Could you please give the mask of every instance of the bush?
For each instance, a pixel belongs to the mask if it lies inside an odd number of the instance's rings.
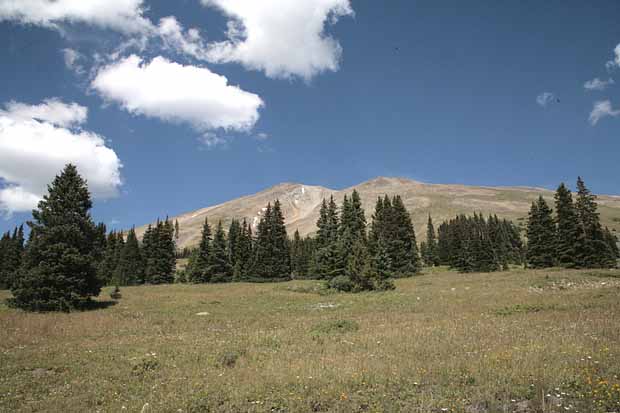
[[[351,292],[354,288],[354,284],[348,276],[337,276],[333,278],[328,282],[329,288],[345,292]]]

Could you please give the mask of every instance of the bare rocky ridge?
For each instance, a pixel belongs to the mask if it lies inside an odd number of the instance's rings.
[[[333,195],[337,203],[341,203],[343,197],[356,189],[359,193],[369,221],[378,196],[399,194],[410,212],[414,223],[418,240],[424,239],[428,214],[430,213],[437,227],[441,221],[461,213],[470,214],[477,212],[486,215],[492,213],[519,223],[524,223],[532,201],[542,194],[548,202],[553,203],[553,192],[542,188],[522,187],[486,187],[459,185],[429,184],[403,178],[379,177],[342,190],[333,190],[328,188],[294,183],[283,183],[257,193],[171,218],[173,220],[178,219],[180,229],[179,248],[190,247],[198,244],[205,216],[214,224],[221,219],[227,226],[233,218],[246,219],[255,226],[258,222],[267,203],[279,198],[290,235],[297,229],[303,235],[314,233],[322,199]],[[598,200],[603,225],[620,232],[620,196],[602,196]],[[140,238],[146,227],[136,229]]]

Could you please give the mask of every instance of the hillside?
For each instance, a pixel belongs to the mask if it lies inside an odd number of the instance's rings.
[[[386,194],[390,195],[399,194],[410,211],[419,240],[424,236],[427,218],[430,213],[437,226],[440,222],[457,214],[479,212],[484,214],[495,213],[501,218],[507,218],[519,223],[524,221],[532,201],[542,194],[549,202],[553,202],[553,191],[540,188],[524,187],[488,187],[442,184],[429,184],[403,178],[379,177],[342,190],[335,190],[319,186],[313,186],[294,183],[283,183],[255,194],[246,196],[217,205],[186,213],[171,219],[178,219],[180,230],[179,248],[197,246],[205,216],[214,223],[221,219],[227,224],[234,218],[246,219],[256,225],[267,203],[279,199],[282,205],[288,229],[291,234],[297,229],[303,236],[315,232],[321,201],[332,194],[339,204],[346,193],[350,194],[355,188],[359,193],[369,221],[377,198]],[[612,196],[600,195],[598,201],[603,225],[620,232],[620,196]],[[145,226],[137,229],[139,237],[143,233]]]

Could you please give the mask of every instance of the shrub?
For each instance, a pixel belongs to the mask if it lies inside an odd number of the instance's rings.
[[[337,276],[331,279],[328,283],[329,288],[345,292],[350,292],[354,289],[354,285],[351,280],[348,276],[344,276],[340,275],[342,276]]]

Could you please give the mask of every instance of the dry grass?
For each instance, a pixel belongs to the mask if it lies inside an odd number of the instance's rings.
[[[179,285],[124,288],[119,304],[100,310],[70,314],[28,314],[0,306],[0,411],[15,412],[98,412],[308,412],[312,411],[501,412],[620,411],[620,271],[514,271],[502,273],[462,275],[444,271],[398,281],[394,292],[355,295],[327,294],[310,280],[279,284]]]

